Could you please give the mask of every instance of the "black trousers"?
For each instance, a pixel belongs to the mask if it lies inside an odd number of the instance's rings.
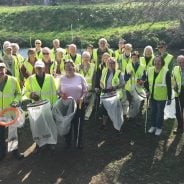
[[[177,130],[178,129],[184,129],[184,87],[181,88],[181,92],[179,96],[180,97],[175,97],[176,109],[176,116],[178,124]]]
[[[5,138],[6,134],[5,136],[6,133],[5,128],[4,126],[0,126],[0,157],[3,157],[6,153],[6,145]]]
[[[73,140],[76,147],[80,147],[82,142],[83,132],[83,126],[85,110],[84,109],[84,104],[80,110],[78,106],[77,105],[77,110],[75,115],[71,123],[71,125],[69,133],[66,135],[65,136],[65,140],[68,145],[71,145],[71,141]]]

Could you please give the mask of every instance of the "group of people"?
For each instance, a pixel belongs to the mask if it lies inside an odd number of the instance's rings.
[[[42,44],[41,40],[35,40],[35,48],[28,49],[28,54],[27,58],[23,58],[19,52],[19,45],[16,43],[4,42],[2,57],[0,60],[0,100],[1,110],[9,107],[13,104],[14,106],[27,101],[35,102],[48,99],[52,108],[58,99],[65,100],[72,96],[77,105],[77,109],[71,123],[70,129],[65,136],[66,148],[70,148],[74,139],[74,144],[78,149],[82,148],[83,121],[89,119],[93,111],[99,111],[97,118],[102,118],[102,123],[99,130],[104,130],[109,117],[112,121],[115,129],[120,131],[124,120],[136,119],[140,114],[144,104],[144,97],[149,99],[149,104],[151,108],[151,126],[147,132],[154,133],[157,137],[162,133],[165,104],[170,105],[172,98],[172,92],[175,92],[176,110],[176,115],[178,126],[174,132],[179,134],[183,132],[184,84],[184,55],[177,56],[177,62],[174,62],[174,57],[167,52],[167,46],[165,42],[160,42],[157,46],[158,54],[155,56],[152,46],[146,46],[141,57],[138,51],[133,51],[133,44],[127,43],[124,39],[119,40],[119,49],[114,51],[109,48],[109,44],[105,38],[101,38],[98,43],[98,49],[89,44],[82,54],[77,53],[77,46],[74,44],[67,45],[66,49],[62,48],[58,39],[53,40],[53,49],[46,47],[42,48]],[[0,159],[4,158],[6,154],[5,131],[5,127],[0,125]],[[13,151],[15,158],[23,158],[23,154],[19,154],[18,147]],[[78,120],[80,115],[80,123]]]

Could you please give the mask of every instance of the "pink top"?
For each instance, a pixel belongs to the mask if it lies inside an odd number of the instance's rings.
[[[74,98],[76,101],[80,99],[87,91],[88,87],[87,83],[84,77],[83,77],[79,74],[75,73],[75,76],[70,78],[64,75],[65,76],[61,76],[60,81],[58,92],[61,93],[65,94],[66,96],[70,96]]]

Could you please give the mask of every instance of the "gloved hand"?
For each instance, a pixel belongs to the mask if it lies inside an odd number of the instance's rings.
[[[37,94],[35,93],[37,92],[32,92],[30,96],[30,98],[36,101],[39,101],[40,100],[40,96]]]
[[[171,100],[167,100],[167,105],[171,105]]]

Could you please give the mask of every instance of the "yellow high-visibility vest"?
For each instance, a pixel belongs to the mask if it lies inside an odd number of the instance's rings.
[[[2,109],[10,107],[10,104],[13,102],[19,102],[21,98],[21,91],[20,86],[17,79],[14,77],[8,75],[8,78],[4,87],[3,91],[0,91],[0,107],[1,111]]]
[[[150,59],[150,60],[146,66],[146,62],[145,57],[140,57],[140,63],[145,66],[146,72],[149,68],[150,67],[154,66],[153,65],[154,56],[153,55]]]
[[[154,78],[155,67],[151,67],[148,72],[148,75],[149,89],[151,95],[153,92],[153,88],[155,89],[154,90],[153,99],[156,100],[162,101],[163,100],[167,100],[168,96],[167,92],[166,79],[166,75],[168,71],[169,70],[165,67],[162,67],[162,68],[156,78],[155,81],[154,87],[153,87],[153,82]]]
[[[95,62],[95,69],[97,70],[98,69],[100,64],[98,60],[98,54],[97,53],[98,49],[93,49],[93,58]],[[112,58],[113,55],[113,50],[109,49],[107,49],[107,53],[109,53]]]
[[[116,87],[117,86],[120,84],[120,80],[119,77],[121,73],[121,71],[119,70],[115,70],[114,77],[113,75],[112,82],[112,87]],[[108,71],[108,70],[106,67],[102,72],[101,78],[100,81],[103,85],[106,89],[106,79]],[[122,99],[123,97],[122,89],[118,89],[116,90],[119,98]]]
[[[79,65],[81,65],[81,55],[77,53],[76,56],[76,58],[74,62],[73,60],[74,64]],[[72,56],[71,58],[70,54],[68,54],[64,56],[65,61],[66,60],[71,59],[72,61]]]
[[[145,70],[145,66],[141,64],[139,64],[139,66],[136,72],[135,71],[133,67],[133,64],[132,63],[128,63],[126,67],[127,74],[128,73],[132,73],[132,76],[130,78],[127,82],[125,86],[125,88],[126,90],[131,91],[135,89],[137,85],[137,79],[141,79],[143,75]],[[143,89],[139,87],[136,89],[139,90],[140,93]]]
[[[167,53],[166,57],[164,59],[165,63],[164,67],[168,67],[171,62],[173,58],[173,55],[172,55],[168,53]]]
[[[180,66],[176,66],[173,68],[172,75],[172,81],[176,86],[177,84],[178,91],[175,91],[175,97],[178,97],[181,91],[181,86],[182,78],[181,74],[182,70],[181,72],[181,67]]]
[[[36,75],[34,74],[28,78],[25,83],[24,92],[25,97],[23,98],[28,97],[26,98],[30,99],[30,95],[32,92],[36,92],[41,98],[43,100],[48,99],[52,105],[56,102],[57,98],[56,91],[56,86],[55,81],[52,75],[48,74],[45,74],[45,77],[44,82],[42,88],[40,87],[38,81],[37,83]]]
[[[84,72],[82,69],[79,69],[79,73],[85,78],[88,85],[88,90],[91,90],[92,89],[93,79],[94,74],[95,70],[95,64],[94,63],[90,63],[89,66],[89,68],[86,74]]]

